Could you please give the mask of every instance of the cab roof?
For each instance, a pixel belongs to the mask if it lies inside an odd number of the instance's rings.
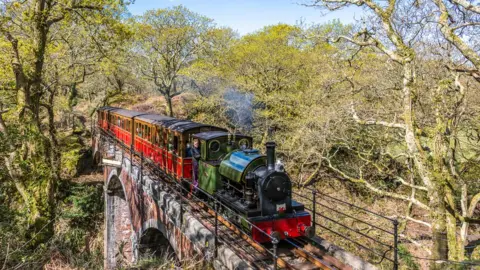
[[[208,132],[203,132],[195,134],[193,137],[196,138],[203,140],[209,140],[217,138],[222,137],[228,136],[229,133],[226,131],[206,131]],[[238,133],[234,134],[235,138],[250,138],[252,137],[248,136]]]

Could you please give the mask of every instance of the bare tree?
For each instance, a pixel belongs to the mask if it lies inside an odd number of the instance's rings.
[[[372,117],[363,117],[356,110],[354,102],[350,107],[350,116],[359,125],[394,134],[402,134],[405,151],[396,155],[386,152],[362,151],[357,147],[343,146],[339,147],[353,153],[367,165],[371,165],[381,173],[389,175],[411,192],[400,193],[387,191],[370,182],[362,165],[355,175],[339,168],[332,161],[337,152],[329,152],[323,156],[326,166],[346,180],[361,184],[377,194],[408,202],[429,212],[433,238],[432,258],[436,260],[464,260],[465,225],[471,222],[480,223],[468,212],[479,202],[480,194],[473,195],[468,203],[467,189],[459,167],[464,166],[457,156],[462,152],[460,134],[465,126],[464,115],[465,109],[468,78],[462,78],[458,70],[478,77],[478,52],[473,49],[477,44],[466,44],[454,30],[477,25],[476,21],[470,21],[458,26],[452,26],[447,8],[456,8],[440,0],[432,2],[399,1],[393,0],[388,2],[364,0],[318,0],[307,2],[308,5],[331,11],[352,5],[362,7],[368,16],[362,27],[350,36],[342,35],[330,40],[336,42],[341,40],[349,42],[361,49],[373,48],[387,57],[387,63],[399,67],[400,84],[389,91],[401,90],[401,101],[390,113],[393,119],[389,121]],[[448,63],[451,71],[439,72],[438,80],[426,80],[417,78],[420,72],[418,62],[433,63],[431,67],[442,71],[441,61],[432,61],[433,55],[424,55],[420,48],[421,43],[442,43],[435,34],[438,29],[437,24],[445,39],[454,45],[458,51],[449,53],[453,56]],[[404,179],[395,171],[378,161],[380,155],[384,158],[404,158],[419,182]],[[474,12],[476,6],[458,1],[454,1],[458,12]],[[359,90],[352,78],[346,78],[345,85],[351,87],[352,93]],[[455,195],[456,187],[462,187],[462,194],[459,200]],[[427,224],[423,221],[416,220],[407,215],[406,220]],[[426,99],[430,100],[428,108],[419,102]],[[457,206],[457,200],[462,202],[461,210]],[[435,263],[431,263],[432,268],[440,267]],[[461,229],[455,224],[459,222],[463,224]],[[427,196],[418,196],[424,191]]]

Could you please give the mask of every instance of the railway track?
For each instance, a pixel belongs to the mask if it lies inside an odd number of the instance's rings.
[[[284,240],[279,243],[277,250],[277,265],[279,269],[341,269],[349,270],[351,267],[346,266],[335,258],[322,251],[314,241],[306,237]],[[229,244],[229,248],[233,249],[242,259],[248,262],[253,267],[259,269],[272,269],[274,264],[272,244],[260,244],[251,239],[248,235],[228,220],[222,215],[217,214],[218,224],[218,236],[221,242],[220,245]],[[209,205],[199,199],[196,198],[192,200],[184,199],[190,213],[196,217],[200,222],[212,232],[214,231],[215,217],[215,210]]]
[[[253,268],[258,269],[271,269],[277,267],[277,269],[303,269],[307,270],[314,269],[343,269],[348,270],[352,269],[320,249],[315,241],[309,238],[305,237],[283,240],[277,245],[277,257],[275,265],[273,246],[272,244],[260,244],[256,242],[248,235],[234,224],[228,220],[221,214],[215,214],[215,210],[208,204],[196,197],[186,198],[187,190],[179,190],[179,187],[185,189],[174,180],[160,169],[152,162],[131,149],[116,138],[102,131],[109,139],[114,141],[116,146],[121,146],[124,156],[132,157],[133,163],[142,164],[143,170],[149,171],[149,176],[154,176],[180,197],[183,202],[182,205],[210,231],[215,235],[215,216],[217,219],[217,236],[219,240],[219,246],[226,245]]]

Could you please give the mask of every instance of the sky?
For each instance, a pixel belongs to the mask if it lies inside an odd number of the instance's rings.
[[[303,0],[135,0],[135,3],[128,8],[133,15],[140,15],[145,11],[151,9],[166,8],[178,5],[182,5],[195,12],[208,17],[214,20],[218,26],[227,26],[237,31],[242,35],[259,30],[265,26],[281,23],[295,24],[302,19],[306,24],[327,22],[337,18],[344,24],[353,23],[355,18],[359,18],[362,13],[361,9],[357,7],[352,7],[326,14],[315,8],[302,6],[297,4]]]

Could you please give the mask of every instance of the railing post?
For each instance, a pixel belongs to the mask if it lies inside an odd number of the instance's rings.
[[[278,239],[274,237],[272,240],[273,248],[274,266],[274,270],[277,270],[278,265],[277,261],[278,255],[278,245],[279,241]]]
[[[216,197],[214,203],[215,203],[214,207],[215,211],[215,235],[214,233],[215,239],[215,243],[214,257],[217,258],[218,256],[218,205],[217,198]]]
[[[312,204],[313,202],[312,209],[312,227],[315,234],[316,234],[316,196],[317,192],[316,190],[312,190]]]
[[[394,221],[393,219],[394,233],[394,265],[393,269],[396,270],[398,270],[399,265],[398,258],[398,225],[399,223],[397,219],[395,219]]]

